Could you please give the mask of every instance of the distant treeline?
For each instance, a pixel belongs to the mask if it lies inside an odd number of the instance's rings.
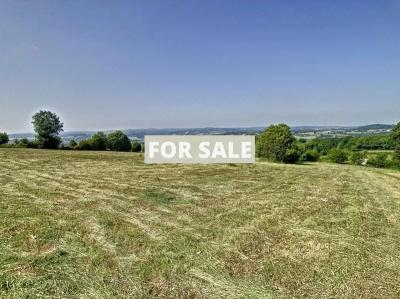
[[[350,163],[358,165],[368,165],[376,167],[393,167],[400,168],[400,123],[391,128],[391,133],[386,135],[371,135],[359,137],[346,137],[303,139],[296,139],[291,129],[285,124],[272,125],[256,136],[256,154],[259,158],[277,162],[289,163],[308,162],[323,160],[338,163]],[[32,123],[36,134],[34,142],[27,139],[14,140],[13,144],[8,144],[9,136],[5,133],[0,133],[0,145],[15,147],[54,149],[92,150],[101,151],[109,150],[114,151],[139,152],[144,151],[143,144],[130,140],[126,134],[121,131],[117,131],[107,134],[101,131],[96,133],[89,138],[80,141],[70,140],[68,144],[63,144],[59,135],[63,130],[63,125],[58,116],[50,111],[40,111],[32,116]],[[389,151],[393,151],[389,156],[387,152],[372,154],[367,151]],[[378,125],[366,126],[365,130],[376,129]]]
[[[100,131],[93,135],[88,139],[82,140],[78,142],[74,140],[70,140],[68,144],[63,144],[59,135],[63,130],[63,125],[58,116],[50,111],[40,111],[32,116],[32,123],[36,134],[34,142],[26,138],[16,139],[9,145],[9,136],[5,133],[0,133],[0,145],[10,147],[33,148],[45,149],[84,150],[90,150],[103,151],[107,150],[116,151],[123,151],[128,152],[130,151],[139,152],[143,150],[143,146],[136,141],[132,141],[121,131],[117,131],[107,134]]]
[[[136,140],[131,141],[122,131],[116,131],[109,134],[106,134],[100,131],[93,135],[89,138],[78,142],[73,139],[66,143],[60,143],[57,149],[68,150],[87,150],[102,151],[109,150],[113,151],[140,152],[144,151],[144,145]],[[10,144],[7,133],[0,133],[0,144],[2,147],[17,148],[43,148],[38,144],[36,140],[30,140],[26,138],[14,139]]]
[[[349,136],[347,137],[325,138],[317,138],[309,140],[301,139],[298,142],[303,143],[306,149],[314,149],[321,153],[321,154],[326,155],[330,149],[335,148],[352,151],[375,150],[395,150],[397,143],[391,135],[387,134],[388,135],[372,135],[360,137],[353,137]]]
[[[392,130],[390,134],[384,135],[372,135],[360,137],[343,137],[327,138],[305,139],[295,139],[289,127],[284,124],[272,125],[256,137],[256,153],[259,158],[264,158],[271,161],[287,163],[308,162],[313,162],[321,160],[344,164],[349,163],[357,165],[364,165],[376,167],[387,167],[400,168],[400,122]],[[369,152],[367,151],[384,151],[379,153]],[[389,153],[385,152],[390,150],[394,152]]]

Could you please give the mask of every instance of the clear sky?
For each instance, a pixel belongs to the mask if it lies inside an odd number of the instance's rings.
[[[346,125],[376,123],[393,123],[400,120],[400,0],[294,1],[275,0],[263,1],[187,1],[132,1],[63,1],[1,0],[0,5],[0,131],[25,132],[32,130],[30,123],[31,115],[39,109],[51,109],[60,115],[67,130],[88,130],[124,128],[230,126],[260,126],[283,121],[291,125]]]

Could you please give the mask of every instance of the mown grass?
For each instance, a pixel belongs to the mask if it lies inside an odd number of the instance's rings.
[[[303,165],[284,165],[261,162],[251,165],[144,165],[142,155],[130,153],[55,151],[16,149],[0,149],[0,297],[9,298],[47,297],[52,298],[374,298],[398,298],[400,294],[400,192],[398,171],[323,163]]]

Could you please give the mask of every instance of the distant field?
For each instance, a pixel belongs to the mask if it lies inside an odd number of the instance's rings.
[[[253,165],[144,165],[141,154],[125,153],[0,149],[0,298],[42,297],[71,298],[363,298],[400,298],[400,172],[396,171],[325,163],[305,165],[283,165],[260,162]]]

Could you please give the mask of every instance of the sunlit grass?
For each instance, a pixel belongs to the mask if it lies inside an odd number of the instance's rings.
[[[180,298],[304,298],[398,298],[400,281],[400,186],[400,172],[395,171],[324,163],[304,165],[285,165],[262,162],[251,165],[144,165],[142,155],[130,153],[55,151],[17,149],[0,149],[0,297],[125,298],[173,297]]]

